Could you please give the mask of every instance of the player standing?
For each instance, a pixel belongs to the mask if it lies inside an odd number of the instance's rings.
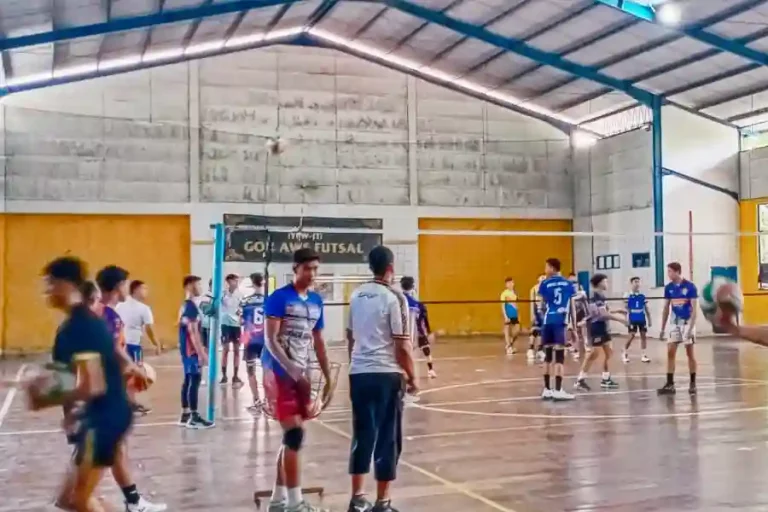
[[[674,380],[676,357],[678,345],[684,344],[687,356],[690,375],[689,394],[695,395],[697,391],[696,384],[696,378],[697,364],[694,351],[695,337],[695,324],[698,312],[698,293],[695,285],[682,277],[682,267],[677,261],[667,264],[667,271],[670,282],[664,287],[664,301],[660,339],[664,341],[667,337],[666,328],[671,315],[671,325],[667,349],[667,377],[666,384],[657,391],[659,395],[674,395],[676,391]]]
[[[234,274],[228,274],[225,279],[226,287],[221,300],[222,317],[222,324],[221,329],[222,333],[221,340],[223,346],[222,363],[222,376],[220,384],[225,384],[228,382],[227,375],[227,362],[229,357],[230,347],[232,347],[233,355],[233,372],[232,387],[241,387],[244,383],[238,378],[238,373],[240,362],[240,349],[241,329],[240,308],[241,302],[243,297],[239,291],[239,277]]]
[[[540,339],[544,313],[541,298],[539,295],[539,287],[545,278],[543,274],[537,278],[537,284],[532,287],[529,294],[529,298],[531,306],[531,326],[529,334],[530,341],[527,356],[528,361],[531,362],[535,360],[537,356],[542,362],[544,359],[544,353],[540,343]]]
[[[155,348],[158,356],[162,351],[162,345],[157,341],[152,327],[154,322],[152,310],[145,302],[147,295],[147,287],[145,283],[139,280],[135,280],[130,283],[129,291],[130,295],[124,301],[117,304],[115,309],[123,322],[125,331],[126,350],[128,354],[135,363],[140,364],[143,360],[142,338],[145,334]]]
[[[259,390],[256,372],[257,366],[261,358],[265,340],[264,333],[264,305],[265,299],[263,285],[264,279],[262,273],[254,273],[250,275],[253,292],[243,299],[240,306],[243,325],[242,334],[245,360],[249,385],[253,398],[253,403],[248,409],[252,412],[261,412],[262,404],[259,395]]]
[[[561,266],[560,259],[551,258],[546,261],[545,270],[546,278],[539,286],[538,293],[546,310],[544,316],[541,334],[541,340],[545,353],[544,376],[544,389],[542,393],[542,399],[571,400],[575,397],[564,390],[562,386],[564,369],[566,334],[566,330],[571,300],[573,293],[573,285],[560,274]],[[550,372],[553,361],[555,373],[555,389],[551,390]]]
[[[502,312],[504,321],[503,330],[505,341],[505,349],[507,355],[513,355],[515,352],[514,344],[519,334],[520,329],[517,304],[517,295],[515,291],[515,285],[514,280],[510,277],[505,278],[505,287],[500,296],[500,300],[502,303]]]
[[[406,276],[401,279],[400,284],[409,306],[410,311],[415,314],[416,322],[415,326],[418,346],[422,351],[427,360],[428,373],[428,377],[432,379],[437,377],[432,360],[431,345],[434,341],[434,334],[431,330],[428,318],[427,310],[425,305],[414,297],[415,289],[415,278]]]
[[[278,454],[275,484],[269,507],[269,512],[320,512],[303,500],[300,482],[300,452],[304,439],[303,423],[308,419],[308,407],[311,401],[311,386],[307,373],[312,345],[326,383],[322,396],[327,397],[331,390],[330,369],[322,331],[324,327],[323,302],[320,295],[310,290],[318,274],[319,256],[313,249],[303,248],[295,251],[293,261],[294,281],[270,294],[265,303],[266,327],[266,349],[261,356],[264,373],[265,396],[283,430],[282,446]]]
[[[637,333],[640,334],[642,355],[641,360],[644,363],[650,363],[650,359],[647,355],[646,351],[647,343],[647,331],[651,326],[651,317],[647,298],[640,290],[641,281],[639,277],[632,277],[630,280],[631,291],[625,295],[625,302],[627,313],[627,319],[629,326],[629,337],[625,345],[622,358],[624,363],[629,363],[630,360],[628,352],[631,345]]]
[[[184,278],[183,285],[185,293],[185,300],[180,309],[179,318],[179,347],[184,374],[184,378],[181,391],[181,401],[182,411],[178,425],[193,429],[205,429],[213,427],[213,423],[208,421],[200,416],[198,409],[199,390],[202,378],[202,366],[206,365],[208,361],[207,353],[200,337],[201,332],[200,321],[201,314],[195,300],[201,295],[200,277],[191,275]]]

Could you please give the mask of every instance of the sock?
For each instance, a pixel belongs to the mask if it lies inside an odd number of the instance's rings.
[[[555,382],[556,390],[558,391],[562,390],[562,383],[563,377],[558,375],[558,376],[555,377]]]
[[[191,382],[189,388],[189,407],[193,413],[197,413],[198,406],[199,390],[202,377],[200,374],[195,374],[190,376]]]
[[[137,490],[137,486],[134,484],[129,486],[121,488],[126,502],[127,503],[133,505],[139,504],[140,496]]]
[[[695,386],[696,384],[696,374],[695,372],[690,374],[690,386]]]
[[[290,507],[296,507],[301,504],[303,500],[302,491],[301,487],[296,487],[298,488],[293,488],[287,489],[287,505],[290,509]]]
[[[551,389],[550,384],[550,376],[549,374],[545,374],[544,377],[544,384],[546,389]]]
[[[185,373],[184,380],[182,385],[181,394],[181,404],[183,409],[188,413],[189,406],[189,389],[191,382],[191,375]]]
[[[282,485],[275,484],[273,488],[272,496],[270,501],[277,503],[281,503],[285,502],[288,498],[288,488]]]
[[[586,373],[582,371],[580,371],[578,375],[578,380],[582,380],[586,379]]]
[[[602,375],[602,380],[605,381],[609,379],[610,379],[610,373],[608,372],[603,372]]]
[[[238,369],[236,366],[233,370],[233,378],[235,378],[235,380],[238,376]]]
[[[667,385],[674,385],[674,374],[672,373],[667,373]]]
[[[429,371],[433,370],[433,364],[432,362],[428,362],[427,364],[428,368]]]
[[[226,365],[223,365],[222,368],[222,377],[226,377],[227,375],[227,369]]]

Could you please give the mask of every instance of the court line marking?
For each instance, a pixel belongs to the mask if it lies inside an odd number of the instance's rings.
[[[12,386],[8,391],[6,395],[3,403],[0,409],[0,427],[1,427],[9,411],[13,401],[16,395],[18,390],[16,386]],[[22,364],[19,368],[14,378],[13,382],[17,384],[20,382],[25,370],[26,370],[27,366],[26,364]]]
[[[462,494],[500,512],[517,512],[516,510],[506,507],[475,492],[463,485],[446,479],[419,466],[402,459],[400,459],[399,464],[419,473],[427,477],[460,494]],[[331,432],[346,439],[351,440],[352,436],[346,432],[324,422],[318,419],[310,423],[319,425]]]
[[[459,431],[436,432],[436,433],[407,436],[404,439],[411,441],[447,437],[457,437],[481,434],[496,433],[514,431],[521,431],[541,429],[545,429],[586,425],[592,425],[596,423],[602,423],[626,421],[626,419],[601,419],[603,420],[582,421],[551,423],[545,424],[541,423],[508,427],[504,427],[485,429],[479,429]]]

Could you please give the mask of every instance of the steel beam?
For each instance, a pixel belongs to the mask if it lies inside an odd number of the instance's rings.
[[[417,27],[396,43],[394,47],[389,51],[393,52],[396,51],[405,45],[414,37],[429,26],[429,22],[425,21]],[[456,7],[466,0],[454,0],[445,7],[446,8],[441,9],[441,12],[447,12]]]
[[[721,193],[728,196],[737,201],[739,200],[739,194],[736,192],[685,174],[666,168],[662,168],[662,176],[673,176],[708,189]]]
[[[315,26],[323,20],[338,4],[340,0],[324,0],[317,9],[311,14],[307,20],[306,27],[310,29]]]
[[[107,34],[154,27],[156,26],[195,20],[195,19],[235,13],[268,7],[289,5],[299,0],[235,0],[227,3],[215,3],[211,5],[163,11],[147,15],[117,19],[107,22],[66,28],[22,36],[0,39],[0,51],[27,47]]]
[[[664,259],[664,238],[660,233],[664,233],[664,202],[663,191],[662,116],[662,102],[660,98],[656,98],[652,105],[653,114],[652,123],[652,171],[654,232],[657,233],[654,238],[655,283],[658,288],[664,286]]]
[[[653,94],[624,81],[605,74],[593,67],[584,65],[565,59],[558,54],[541,50],[530,45],[521,40],[503,36],[472,24],[452,17],[439,11],[403,0],[387,0],[386,4],[403,12],[457,32],[462,35],[470,37],[552,67],[573,75],[590,80],[624,93],[642,103],[650,106],[655,98]]]

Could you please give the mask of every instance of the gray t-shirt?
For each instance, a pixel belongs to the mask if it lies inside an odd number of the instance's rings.
[[[355,341],[351,357],[350,374],[369,373],[394,373],[403,371],[397,362],[395,351],[395,339],[405,340],[410,339],[410,312],[405,295],[384,282],[374,281],[359,286],[353,293],[350,300],[348,329],[352,332]]]

